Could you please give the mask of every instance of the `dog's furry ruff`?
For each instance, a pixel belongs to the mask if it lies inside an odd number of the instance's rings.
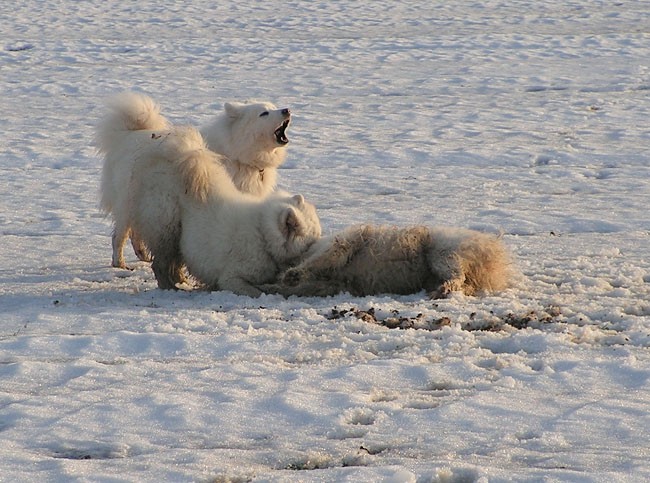
[[[288,108],[278,109],[273,103],[253,101],[224,103],[224,112],[200,130],[209,148],[227,158],[224,163],[234,183],[240,191],[260,196],[266,196],[275,189],[277,178],[277,169],[285,160],[287,139],[280,144],[274,132],[284,123],[289,123],[291,116]]]
[[[279,272],[304,253],[310,245],[320,237],[320,224],[314,208],[299,195],[290,197],[282,193],[273,194],[265,199],[241,192],[235,186],[222,162],[223,158],[206,147],[200,134],[195,128],[176,127],[152,140],[140,153],[135,163],[130,188],[133,226],[153,253],[152,267],[160,288],[172,289],[184,281],[182,267],[186,264],[191,275],[211,289],[231,290],[236,293],[256,296],[261,293],[254,285],[272,281]]]
[[[128,216],[128,188],[135,156],[141,143],[147,143],[155,132],[169,129],[169,123],[160,113],[160,107],[148,96],[131,92],[127,92],[111,99],[108,103],[109,112],[97,128],[95,141],[99,152],[104,158],[101,177],[100,204],[103,211],[111,216],[113,220],[112,249],[112,266],[122,268],[126,268],[123,250],[126,240],[130,235],[135,254],[142,260],[149,260],[149,255],[146,247],[137,234],[131,228]]]
[[[426,290],[432,298],[444,297],[455,291],[460,291],[468,295],[501,290],[507,286],[510,274],[510,262],[508,253],[500,238],[475,231],[457,228],[433,228],[422,226],[403,228],[367,225],[352,226],[337,235],[321,239],[309,250],[303,262],[285,272],[276,283],[261,287],[263,291],[280,293],[284,295],[315,296],[328,296],[347,291],[356,297],[388,293],[397,294],[409,294]]]

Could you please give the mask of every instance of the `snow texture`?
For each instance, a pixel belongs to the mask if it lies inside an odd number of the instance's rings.
[[[408,1],[122,2],[27,0],[5,5],[0,13],[0,246],[0,480],[28,482],[119,481],[282,482],[614,482],[650,480],[650,156],[650,6],[647,1],[415,2]],[[110,223],[97,208],[101,161],[91,142],[107,97],[128,88],[147,93],[163,105],[163,113],[176,123],[205,125],[231,100],[260,99],[293,109],[288,160],[279,172],[281,188],[303,195],[317,206],[327,234],[354,223],[451,225],[502,233],[520,271],[511,289],[489,296],[428,300],[424,293],[408,296],[253,299],[224,292],[158,291],[150,267],[126,251],[134,271],[111,269]]]

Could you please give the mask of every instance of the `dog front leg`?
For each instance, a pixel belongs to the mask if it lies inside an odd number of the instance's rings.
[[[217,283],[218,287],[218,290],[227,290],[239,295],[245,295],[256,298],[262,295],[262,290],[254,286],[247,281],[240,277],[231,276],[233,277],[220,277]]]
[[[283,284],[293,286],[305,281],[319,278],[319,275],[344,267],[357,252],[365,246],[364,227],[359,228],[359,229],[340,235],[334,237],[328,245],[310,256],[300,264],[285,271],[280,279]]]
[[[434,278],[440,281],[438,287],[429,293],[430,298],[446,298],[450,296],[452,292],[463,291],[465,284],[465,275],[459,257],[454,253],[437,253],[429,257],[429,267]]]
[[[342,284],[336,281],[326,280],[304,280],[294,286],[290,286],[282,283],[266,284],[259,286],[263,293],[275,294],[279,294],[285,297],[293,296],[306,297],[320,297],[333,296],[339,293],[346,291],[346,287]]]
[[[281,295],[286,298],[292,295],[296,295],[296,287],[289,286],[282,283],[269,283],[256,286],[262,293],[269,294],[277,294]]]

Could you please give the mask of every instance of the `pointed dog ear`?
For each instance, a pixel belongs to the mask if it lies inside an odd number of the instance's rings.
[[[301,222],[299,218],[294,209],[289,207],[284,210],[282,218],[283,222],[282,231],[287,238],[293,235],[299,235],[302,231],[302,227]]]
[[[224,104],[224,108],[228,117],[232,118],[236,118],[240,117],[241,113],[240,104],[235,102],[227,102]]]
[[[301,207],[303,206],[305,201],[304,197],[300,194],[297,194],[292,197],[296,206]]]

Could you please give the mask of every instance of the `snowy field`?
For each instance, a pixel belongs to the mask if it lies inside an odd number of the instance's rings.
[[[0,9],[0,399],[0,482],[294,482],[637,482],[650,481],[650,4],[646,1],[389,1],[141,2],[25,0]],[[172,121],[200,126],[221,110],[224,101],[257,98],[293,109],[288,160],[280,171],[280,187],[303,195],[317,205],[326,234],[354,223],[453,225],[503,233],[520,273],[509,290],[490,296],[427,300],[426,295],[284,299],[274,295],[256,299],[224,293],[158,291],[150,267],[125,251],[134,271],[111,269],[110,223],[97,208],[101,162],[91,142],[106,97],[127,88],[154,96]]]

